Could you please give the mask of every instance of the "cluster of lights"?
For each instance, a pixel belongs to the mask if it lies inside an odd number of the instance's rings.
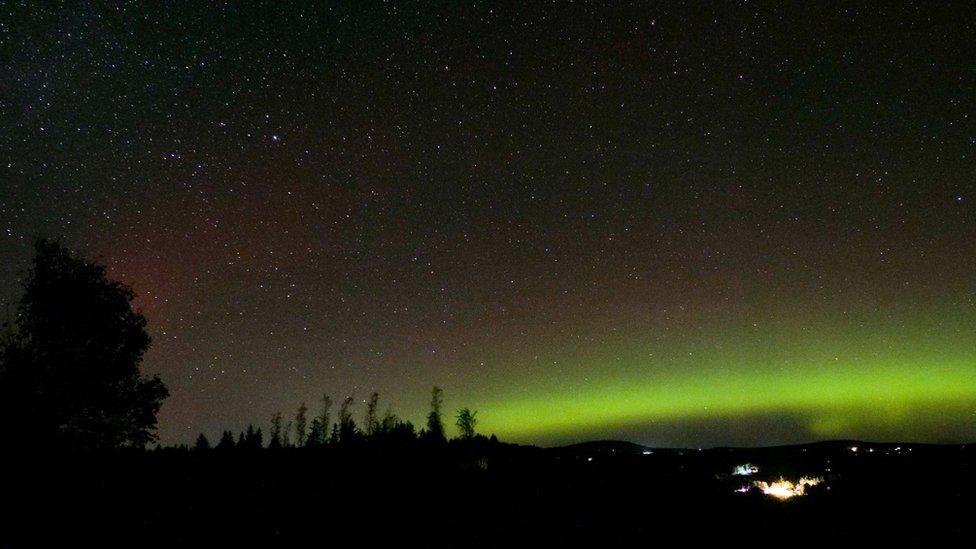
[[[823,479],[819,477],[802,477],[796,482],[786,480],[782,478],[771,483],[763,481],[754,481],[753,485],[758,488],[766,495],[782,500],[805,495],[807,486],[815,486],[823,482]]]
[[[747,463],[735,466],[732,473],[733,476],[749,476],[755,474],[759,472],[759,468],[757,466],[750,463]]]
[[[901,454],[903,451],[908,452],[912,451],[912,447],[904,448],[901,446],[897,446],[890,450],[884,450],[884,455],[891,455],[893,451],[896,454]],[[868,453],[874,453],[875,449],[870,447],[866,448],[862,448],[857,446],[850,446],[846,449],[855,454],[856,454],[863,449]]]

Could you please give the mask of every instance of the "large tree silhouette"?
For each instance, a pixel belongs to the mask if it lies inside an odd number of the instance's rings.
[[[168,391],[158,377],[145,378],[140,375],[139,364],[151,341],[145,329],[146,319],[130,307],[135,294],[127,285],[107,279],[104,266],[80,259],[58,243],[41,239],[35,245],[35,258],[24,279],[24,293],[17,307],[10,334],[0,348],[0,437],[36,447],[63,447],[77,449],[97,449],[142,446],[155,439],[156,415]]]

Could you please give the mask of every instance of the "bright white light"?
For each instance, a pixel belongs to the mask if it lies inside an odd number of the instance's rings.
[[[824,480],[819,477],[801,477],[796,483],[782,478],[774,482],[770,483],[763,481],[754,481],[754,485],[760,489],[766,495],[782,500],[789,499],[796,496],[801,496],[805,495],[806,487],[820,484]]]

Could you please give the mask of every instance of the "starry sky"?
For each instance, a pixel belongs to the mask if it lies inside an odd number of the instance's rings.
[[[478,408],[481,429],[511,441],[548,445],[610,437],[659,446],[767,445],[831,438],[952,442],[976,439],[976,9],[973,3],[558,2],[304,2],[194,3],[92,2],[66,8],[10,0],[0,5],[0,299],[13,303],[36,236],[57,237],[135,288],[154,340],[143,370],[161,375],[172,393],[160,413],[160,440],[171,444],[267,421],[275,411],[316,403],[323,393],[365,399],[374,389],[397,413],[421,423],[432,384],[444,387],[447,409]]]

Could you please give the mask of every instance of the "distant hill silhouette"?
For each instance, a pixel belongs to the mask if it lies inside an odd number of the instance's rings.
[[[621,441],[596,441],[555,448],[513,445],[482,438],[403,446],[360,444],[277,449],[237,448],[168,448],[147,452],[127,451],[19,464],[16,475],[0,476],[0,513],[7,527],[0,529],[0,547],[79,545],[161,547],[186,546],[290,546],[333,545],[427,547],[622,547],[722,545],[736,539],[754,547],[831,546],[839,542],[869,546],[960,546],[976,534],[971,518],[976,498],[976,448],[968,445],[947,446],[836,441],[767,448],[653,449]],[[819,479],[803,496],[784,502],[765,495],[752,483],[803,477]],[[747,462],[758,470],[750,477],[733,476],[733,468]]]

